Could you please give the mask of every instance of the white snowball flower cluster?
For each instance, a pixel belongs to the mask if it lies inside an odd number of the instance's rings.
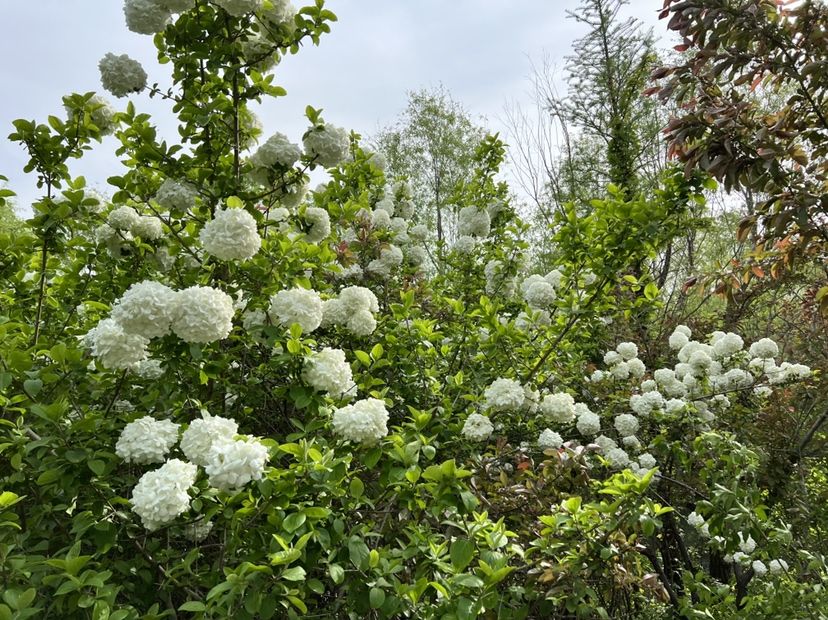
[[[306,152],[313,162],[326,168],[334,167],[345,160],[349,154],[350,142],[348,132],[344,129],[328,124],[311,127],[305,135],[303,141]]]
[[[490,233],[491,221],[489,214],[485,209],[480,209],[474,206],[467,206],[460,209],[458,216],[458,232],[460,235],[480,238],[486,238]]]
[[[425,263],[428,257],[425,249],[419,246],[411,246],[406,249],[405,254],[405,259],[407,263],[415,267],[419,267]]]
[[[128,332],[118,322],[110,317],[99,322],[97,326],[88,332],[85,337],[85,341],[91,349],[92,355],[98,359],[105,368],[116,370],[130,369],[148,357],[147,348],[149,340],[142,335]]]
[[[694,511],[688,515],[687,520],[689,525],[695,528],[699,528],[703,526],[706,520],[700,515]]]
[[[207,538],[213,527],[213,522],[203,518],[195,522],[188,525],[187,527],[185,536],[190,540],[197,543],[201,542]]]
[[[371,226],[375,229],[385,230],[391,228],[391,218],[387,210],[382,209],[378,207],[371,214]]]
[[[85,105],[89,112],[92,123],[100,130],[101,135],[108,135],[112,133],[116,127],[115,118],[116,110],[107,99],[97,94],[93,94]],[[76,112],[72,108],[67,108],[70,120],[74,120]],[[104,199],[100,199],[99,205],[102,205]],[[93,209],[96,213],[99,209]]]
[[[614,469],[622,469],[626,467],[630,464],[630,459],[628,454],[623,448],[617,447],[613,447],[605,451],[605,456],[606,458]]]
[[[634,415],[628,414],[619,414],[614,421],[614,425],[620,436],[625,437],[635,435],[639,427],[639,421]]]
[[[334,433],[344,439],[355,443],[368,444],[374,443],[388,434],[387,424],[389,416],[384,401],[374,398],[367,398],[335,410],[333,414],[332,427]]]
[[[209,463],[209,457],[213,444],[217,442],[233,440],[238,431],[238,425],[234,420],[218,416],[207,416],[192,421],[182,435],[180,446],[183,453],[189,460],[198,465],[205,466]]]
[[[779,348],[775,341],[769,338],[763,338],[750,345],[749,352],[751,357],[766,360],[775,358],[779,353]]]
[[[209,451],[205,468],[211,486],[221,491],[233,492],[238,490],[251,481],[261,479],[268,459],[268,450],[259,440],[252,438],[235,440],[223,438],[213,442]]]
[[[498,293],[506,297],[511,297],[514,293],[516,285],[514,278],[508,277],[505,265],[497,259],[493,259],[487,263],[484,269],[484,273],[486,280],[486,294],[493,295]]]
[[[327,347],[313,354],[306,358],[302,378],[316,390],[326,392],[334,398],[339,398],[354,387],[352,372],[351,368],[346,359],[345,353],[341,350]]]
[[[139,216],[139,217],[135,224],[131,229],[131,233],[137,237],[146,240],[155,240],[160,239],[163,235],[163,229],[161,221],[155,217],[151,216]]]
[[[631,342],[623,342],[618,344],[616,348],[616,352],[621,356],[624,361],[629,361],[638,357],[638,349],[636,344]]]
[[[367,271],[382,278],[388,278],[394,270],[400,267],[404,257],[401,249],[394,245],[389,245],[380,251],[380,257],[371,261],[367,267]]]
[[[541,449],[555,449],[560,448],[563,443],[562,437],[557,433],[548,428],[540,433],[538,440],[538,444]]]
[[[139,377],[150,380],[160,378],[165,373],[161,365],[161,361],[156,359],[145,359],[134,366],[132,369]]]
[[[671,349],[678,350],[682,348],[688,343],[692,333],[689,327],[682,325],[680,325],[675,328],[669,339],[669,345]]]
[[[131,31],[140,34],[153,35],[164,30],[170,18],[170,12],[161,0],[125,0],[123,8],[127,27]]]
[[[577,430],[585,437],[593,437],[599,433],[601,428],[601,422],[599,416],[584,406],[584,409],[579,412],[576,406],[576,412],[577,416],[576,425]]]
[[[302,152],[300,147],[296,144],[291,142],[287,136],[277,132],[265,141],[250,158],[250,162],[254,167],[261,168],[271,168],[277,165],[287,168],[291,167],[300,159]]]
[[[140,216],[132,207],[126,206],[122,206],[114,209],[108,214],[107,219],[108,224],[113,228],[120,230],[131,230],[139,221]]]
[[[188,510],[190,500],[188,491],[195,482],[198,466],[173,458],[157,469],[146,473],[141,477],[133,490],[131,498],[133,512],[138,514],[146,528],[151,531],[171,522],[177,517]]]
[[[213,0],[215,4],[216,4],[232,15],[237,17],[245,15],[248,13],[259,10],[263,4],[263,0]]]
[[[488,417],[477,413],[472,413],[467,418],[460,433],[468,440],[478,442],[485,441],[491,434],[494,430],[492,423]]]
[[[742,552],[748,555],[754,552],[756,548],[756,543],[753,538],[749,534],[746,539],[741,532],[739,535],[739,547]]]
[[[147,75],[140,63],[132,59],[125,54],[118,56],[108,52],[99,63],[102,86],[113,95],[120,98],[131,93],[139,92],[145,88],[147,83]]]
[[[408,232],[411,238],[417,241],[421,242],[426,240],[428,236],[428,229],[424,224],[418,224],[411,227]]]
[[[176,180],[167,177],[159,188],[154,197],[155,201],[164,208],[172,212],[176,212],[187,213],[195,206],[198,193],[194,186],[186,182]]]
[[[769,562],[769,569],[772,574],[779,574],[788,570],[788,564],[785,560],[781,559],[774,559]]]
[[[296,9],[289,0],[270,0],[269,4],[262,8],[259,12],[260,17],[264,20],[277,25],[292,21],[296,13]]]
[[[211,287],[199,286],[193,286],[178,292],[178,309],[171,326],[174,333],[184,341],[192,343],[207,343],[226,338],[232,329],[232,319],[235,311],[232,298],[222,291]]]
[[[559,424],[566,424],[571,422],[576,418],[574,397],[567,393],[561,392],[546,395],[540,403],[540,411],[546,417]]]
[[[556,299],[556,294],[555,285],[548,280],[549,276],[541,276],[537,274],[533,274],[524,280],[521,286],[521,292],[528,305],[533,308],[540,309],[548,308]]]
[[[394,215],[395,209],[395,204],[392,196],[388,195],[384,197],[375,204],[374,211],[381,210],[386,212],[389,217]]]
[[[742,350],[744,346],[744,341],[739,335],[732,332],[717,334],[712,341],[713,355],[716,359],[728,358]]]
[[[453,250],[461,254],[469,254],[474,251],[477,244],[476,238],[469,236],[462,236],[458,238],[453,247]]]
[[[330,217],[328,213],[325,209],[318,207],[308,207],[304,213],[304,220],[311,226],[306,234],[306,241],[310,243],[318,243],[326,238],[330,235],[331,231]]]
[[[273,322],[288,327],[296,322],[302,329],[303,333],[311,333],[320,326],[323,316],[323,303],[318,293],[314,290],[297,287],[280,291],[271,297],[268,314]]]
[[[258,233],[256,221],[252,215],[244,209],[240,208],[218,209],[214,218],[205,224],[200,233],[199,238],[206,253],[210,254],[221,260],[229,261],[236,260],[242,261],[251,258],[259,251],[262,241]]]
[[[370,335],[376,328],[377,324],[374,314],[379,311],[378,300],[372,291],[364,287],[356,286],[342,288],[337,298],[324,302],[324,325],[341,325],[352,334],[359,337]]]
[[[523,387],[519,382],[512,379],[502,378],[498,378],[487,387],[484,393],[484,407],[493,411],[515,411],[520,409],[524,402],[525,394]]]
[[[167,420],[157,420],[150,416],[145,416],[126,425],[120,435],[115,447],[115,453],[127,462],[132,462],[140,464],[159,463],[164,462],[165,457],[178,440],[178,433],[179,425]]]
[[[177,293],[165,285],[158,282],[146,280],[132,285],[115,303],[112,309],[111,317],[130,333],[139,334],[145,338],[150,339],[163,336],[169,333],[171,325],[179,310]]]
[[[765,575],[768,571],[767,566],[760,560],[754,560],[751,565],[754,572],[757,577],[761,577]]]
[[[641,394],[635,394],[630,397],[630,406],[633,411],[640,416],[645,417],[649,416],[654,411],[664,408],[664,399],[661,393],[655,389]]]

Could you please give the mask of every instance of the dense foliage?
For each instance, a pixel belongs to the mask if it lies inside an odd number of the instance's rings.
[[[385,174],[382,158],[310,106],[302,141],[259,128],[249,106],[285,92],[273,83],[272,67],[309,42],[319,43],[335,18],[321,0],[298,11],[282,0],[126,0],[128,28],[154,37],[159,61],[171,67],[173,89],[148,88],[142,67],[125,56],[109,54],[101,61],[102,83],[114,96],[147,93],[167,99],[179,120],[177,137],[161,137],[136,98],[118,110],[96,93],[67,95],[64,116],[17,122],[10,138],[26,148],[43,193],[27,226],[0,230],[0,511],[0,618],[457,618],[825,618],[827,569],[822,542],[825,470],[813,446],[823,441],[819,372],[801,362],[823,362],[805,346],[756,327],[738,334],[709,307],[700,312],[665,314],[670,293],[642,266],[700,221],[699,213],[716,184],[702,173],[667,167],[647,194],[614,185],[587,203],[567,203],[549,224],[555,269],[534,269],[525,224],[498,174],[506,148],[494,135],[479,140],[451,191],[457,235],[439,236],[407,179]],[[125,171],[109,180],[112,196],[98,196],[70,166],[107,133],[116,137]],[[310,191],[308,172],[326,168],[329,180]],[[797,432],[797,458],[779,439]]]

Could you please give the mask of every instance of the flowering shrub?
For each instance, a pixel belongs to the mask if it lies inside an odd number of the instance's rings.
[[[171,66],[175,88],[165,94],[178,114],[180,144],[164,141],[134,101],[115,114],[94,114],[106,105],[94,94],[66,96],[67,120],[51,119],[48,126],[18,121],[12,138],[26,146],[45,189],[25,237],[0,236],[0,376],[4,465],[0,471],[0,552],[7,565],[0,617],[32,617],[157,618],[188,614],[203,618],[346,617],[604,617],[667,604],[693,618],[692,603],[705,596],[707,608],[735,614],[773,598],[779,608],[797,592],[812,608],[819,605],[819,589],[805,590],[827,574],[822,558],[807,559],[781,520],[764,509],[758,454],[733,422],[762,411],[774,394],[814,380],[810,368],[789,362],[770,338],[747,344],[734,332],[701,336],[679,325],[657,355],[625,340],[606,350],[608,323],[657,306],[657,285],[623,273],[686,224],[688,200],[700,200],[704,181],[671,173],[655,203],[613,189],[581,218],[572,206],[555,224],[561,258],[556,269],[531,273],[526,232],[496,174],[505,154],[502,143],[490,136],[475,153],[475,174],[455,189],[460,235],[434,265],[423,242],[430,236],[403,180],[386,179],[380,159],[310,106],[305,136],[261,135],[247,105],[283,93],[267,70],[308,41],[317,43],[336,17],[319,2],[297,10],[280,0],[185,1],[126,0],[126,26],[153,37],[160,58]],[[125,168],[108,199],[94,195],[68,165],[108,132],[114,132]],[[118,97],[146,90],[146,74],[134,61],[108,53],[101,62],[102,86]],[[307,172],[326,168],[330,180],[310,191]]]

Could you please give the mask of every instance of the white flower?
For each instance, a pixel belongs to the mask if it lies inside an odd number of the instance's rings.
[[[205,417],[193,420],[182,435],[180,446],[183,453],[192,462],[202,466],[206,466],[211,448],[214,442],[233,439],[238,430],[238,425],[233,419],[207,415]]]
[[[180,13],[192,9],[195,3],[195,0],[158,0],[162,6],[163,6],[172,13]]]
[[[328,124],[311,127],[304,137],[303,142],[306,152],[313,162],[326,168],[334,167],[346,159],[350,146],[349,133],[344,129]]]
[[[233,492],[238,490],[251,481],[261,479],[268,459],[268,450],[259,440],[252,438],[235,440],[231,439],[220,439],[213,441],[207,457],[205,470],[209,478],[209,484],[221,491]]]
[[[258,10],[262,7],[263,0],[213,0],[214,3],[221,7],[230,14],[237,17],[242,16],[248,13]]]
[[[525,393],[523,388],[520,383],[514,380],[505,378],[498,378],[484,391],[485,407],[494,411],[519,410],[523,403],[525,398]]]
[[[142,464],[164,462],[167,453],[178,440],[178,433],[179,425],[167,420],[156,420],[150,416],[145,416],[126,425],[120,435],[115,447],[115,453],[127,462]]]
[[[417,241],[424,241],[428,236],[428,230],[426,226],[422,224],[418,224],[411,227],[408,232],[411,238]]]
[[[155,201],[164,208],[172,212],[176,212],[187,213],[195,206],[198,193],[196,189],[189,183],[167,178],[159,188],[154,197]]]
[[[610,373],[612,377],[618,380],[624,380],[629,379],[631,373],[629,365],[627,362],[622,361],[614,365],[610,368]]]
[[[170,18],[170,12],[160,0],[125,0],[123,8],[128,29],[133,32],[140,34],[153,35],[164,30]]]
[[[140,377],[146,379],[155,379],[159,378],[165,373],[161,365],[161,361],[156,359],[146,359],[135,365],[132,370]]]
[[[690,328],[688,326],[684,325],[677,325],[674,331],[675,332],[683,333],[688,339],[692,336],[692,332]]]
[[[351,368],[346,359],[345,354],[341,349],[326,348],[321,351],[317,352],[306,358],[302,378],[317,391],[328,392],[331,396],[338,398],[354,387]]]
[[[694,511],[688,515],[687,520],[688,524],[693,527],[698,528],[702,527],[706,523],[703,517]]]
[[[136,364],[147,358],[147,347],[149,340],[142,335],[128,332],[114,319],[109,318],[103,320],[84,337],[91,349],[92,355],[97,358],[105,368],[116,370],[130,369]]]
[[[226,338],[232,329],[232,320],[234,313],[233,299],[222,291],[209,287],[193,286],[178,292],[178,311],[171,325],[173,332],[184,341],[192,343],[207,343]]]
[[[572,396],[567,393],[562,392],[546,395],[540,403],[540,410],[543,415],[560,424],[566,424],[571,422],[575,417],[575,402]]]
[[[594,437],[600,430],[601,426],[600,417],[596,414],[587,410],[578,414],[576,425],[577,430],[585,437]]]
[[[600,370],[595,370],[590,376],[590,381],[593,383],[598,383],[605,379],[606,375],[604,371]]]
[[[671,349],[675,350],[679,350],[685,346],[689,341],[689,337],[683,332],[676,329],[669,338],[669,345]]]
[[[203,518],[195,522],[188,525],[185,532],[185,536],[190,540],[197,543],[201,542],[207,538],[213,527],[213,522]]]
[[[101,135],[106,135],[111,134],[114,130],[116,125],[114,117],[116,113],[115,109],[106,98],[94,93],[87,102],[84,109],[89,111],[92,123],[100,130]],[[97,196],[89,190],[86,192],[99,199],[99,205],[97,208],[93,207],[85,207],[94,212],[98,212],[103,206],[103,199]],[[76,111],[70,108],[67,108],[70,120],[74,120]]]
[[[739,335],[732,332],[721,335],[713,344],[713,356],[719,359],[727,358],[742,350],[744,346],[744,341]]]
[[[683,411],[686,407],[686,402],[681,399],[674,398],[666,401],[665,404],[665,410],[667,414],[673,415],[677,414]]]
[[[263,19],[278,25],[293,20],[296,10],[289,0],[271,0],[269,6],[260,10],[260,14]]]
[[[606,451],[606,458],[614,469],[622,469],[626,467],[630,464],[630,459],[626,451],[618,447],[614,447]]]
[[[205,252],[225,261],[238,260],[242,261],[251,258],[259,251],[262,241],[258,233],[255,218],[245,210],[240,208],[218,209],[214,218],[205,224],[200,233],[199,237]]]
[[[753,538],[749,535],[745,539],[741,532],[739,534],[740,541],[739,546],[741,551],[746,554],[751,554],[755,550],[756,544]]]
[[[560,448],[563,443],[562,437],[558,433],[546,428],[540,435],[538,439],[538,444],[540,448],[545,449],[553,448],[554,449]]]
[[[373,229],[389,229],[391,226],[391,218],[388,212],[378,207],[371,214],[371,224]]]
[[[618,344],[616,348],[617,353],[626,361],[632,360],[638,356],[638,349],[636,344],[631,342],[623,342]]]
[[[284,167],[291,167],[300,159],[302,151],[298,145],[291,142],[288,137],[281,133],[277,133],[272,136],[263,144],[258,149],[250,158],[250,163],[257,167],[268,168],[278,165]]]
[[[139,515],[145,527],[151,531],[171,522],[178,516],[188,510],[190,499],[187,491],[194,484],[198,469],[196,465],[173,458],[157,469],[146,473],[141,477],[133,490],[131,500],[134,512]]]
[[[607,436],[602,434],[594,439],[593,443],[594,443],[600,447],[601,451],[605,453],[609,450],[617,447],[617,443],[611,438]]]
[[[404,257],[401,249],[394,245],[389,245],[381,250],[379,258],[371,261],[367,267],[367,271],[384,278],[389,277],[392,271],[399,267],[402,263]]]
[[[405,252],[405,259],[408,264],[417,267],[425,263],[428,257],[425,249],[419,246],[409,246]]]
[[[621,363],[623,360],[622,356],[616,351],[607,351],[603,358],[604,363],[608,366],[612,366]]]
[[[774,359],[779,353],[778,345],[771,338],[762,338],[751,345],[749,349],[750,355],[755,358],[768,359]]]
[[[756,576],[761,577],[765,575],[768,571],[767,566],[760,560],[754,560],[751,565],[753,569]]]
[[[130,230],[138,223],[140,216],[133,208],[126,206],[122,206],[112,210],[108,215],[107,221],[112,228],[122,230]]]
[[[477,413],[472,413],[467,418],[460,433],[468,440],[478,442],[486,440],[494,430],[492,423],[488,417]]]
[[[740,564],[746,564],[749,560],[749,556],[745,553],[740,551],[733,553],[732,558],[733,562]]]
[[[139,216],[137,220],[129,231],[135,236],[145,240],[156,240],[162,237],[163,233],[162,222],[154,216]]]
[[[492,295],[498,293],[506,297],[510,296],[514,293],[515,283],[514,279],[507,277],[507,271],[505,265],[500,260],[492,259],[484,266],[484,274],[486,278],[486,290],[487,294]]]
[[[769,567],[771,574],[778,574],[788,570],[788,565],[786,561],[782,559],[774,559],[769,562]]]
[[[383,210],[388,214],[389,218],[394,214],[395,210],[395,205],[392,196],[386,196],[378,201],[375,206],[375,210]],[[403,222],[406,220],[402,220]]]
[[[124,55],[117,56],[108,52],[99,63],[102,84],[105,89],[116,97],[122,97],[135,92],[139,92],[145,88],[147,83],[147,75],[140,63]]]
[[[646,371],[646,367],[643,361],[638,358],[634,358],[626,362],[628,368],[631,376],[635,378],[642,378]]]
[[[548,282],[545,278],[536,274],[525,279],[521,286],[521,290],[524,298],[530,307],[542,309],[551,305],[556,300],[556,294],[554,286]]]
[[[305,240],[309,243],[318,243],[325,239],[330,235],[331,231],[330,217],[328,213],[325,209],[318,207],[308,207],[304,213],[304,219],[311,226],[306,235]]]
[[[333,432],[344,439],[356,443],[369,444],[374,443],[388,434],[387,424],[388,416],[384,401],[374,398],[368,398],[335,410],[333,414],[332,423]]]
[[[473,206],[467,206],[460,209],[458,216],[458,233],[463,236],[467,236],[483,238],[489,236],[491,222],[490,217],[487,211]]]
[[[453,247],[453,251],[454,250],[461,254],[468,254],[473,252],[476,246],[477,242],[474,237],[468,236],[462,236],[458,238]]]
[[[323,304],[319,295],[315,290],[296,287],[292,289],[280,291],[271,297],[268,313],[272,321],[287,327],[294,323],[299,324],[305,334],[312,332],[321,325],[323,314]]]
[[[638,462],[640,466],[644,469],[649,470],[655,468],[657,464],[657,462],[654,456],[648,453],[644,453],[638,456]]]
[[[639,451],[642,447],[640,440],[634,435],[621,437],[621,441],[625,448],[635,451]]]
[[[628,414],[620,414],[615,419],[614,424],[616,429],[621,436],[627,436],[634,435],[637,431],[639,427],[639,421],[634,415]]]
[[[142,282],[133,284],[114,304],[111,315],[127,332],[140,335],[148,339],[164,336],[169,332],[171,324],[179,309],[177,293],[159,282],[146,280]]]
[[[753,392],[757,397],[762,398],[766,398],[770,397],[773,392],[772,388],[768,386],[758,386],[753,388]]]

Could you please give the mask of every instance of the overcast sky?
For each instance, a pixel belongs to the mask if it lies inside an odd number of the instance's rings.
[[[529,77],[532,63],[546,54],[561,67],[574,39],[583,34],[583,27],[566,17],[566,11],[578,7],[580,0],[330,0],[325,4],[340,18],[318,47],[307,47],[295,56],[288,56],[276,69],[276,82],[288,89],[287,97],[268,101],[257,112],[265,125],[264,136],[279,130],[298,142],[308,123],[303,115],[306,104],[323,109],[325,120],[369,136],[393,120],[405,109],[407,91],[443,84],[469,112],[486,118],[488,128],[506,134],[501,119],[505,101],[529,102]],[[0,174],[7,176],[22,209],[39,195],[33,175],[24,175],[25,151],[4,138],[13,130],[11,121],[20,117],[44,122],[49,114],[63,116],[61,97],[72,92],[101,91],[97,63],[106,52],[125,53],[142,62],[152,81],[170,84],[168,68],[157,64],[151,38],[129,32],[124,23],[121,0],[0,0],[0,23],[5,24],[0,42],[0,72],[5,96],[0,97]],[[106,177],[122,172],[114,153],[116,140],[110,138],[72,166],[73,175],[83,174],[91,186],[107,191]],[[175,138],[174,121],[165,103],[140,94],[131,96],[139,111],[151,112],[163,135]],[[631,0],[623,12],[643,21],[660,35],[665,26],[655,18],[662,0]],[[123,108],[127,99],[115,100],[116,107]]]

